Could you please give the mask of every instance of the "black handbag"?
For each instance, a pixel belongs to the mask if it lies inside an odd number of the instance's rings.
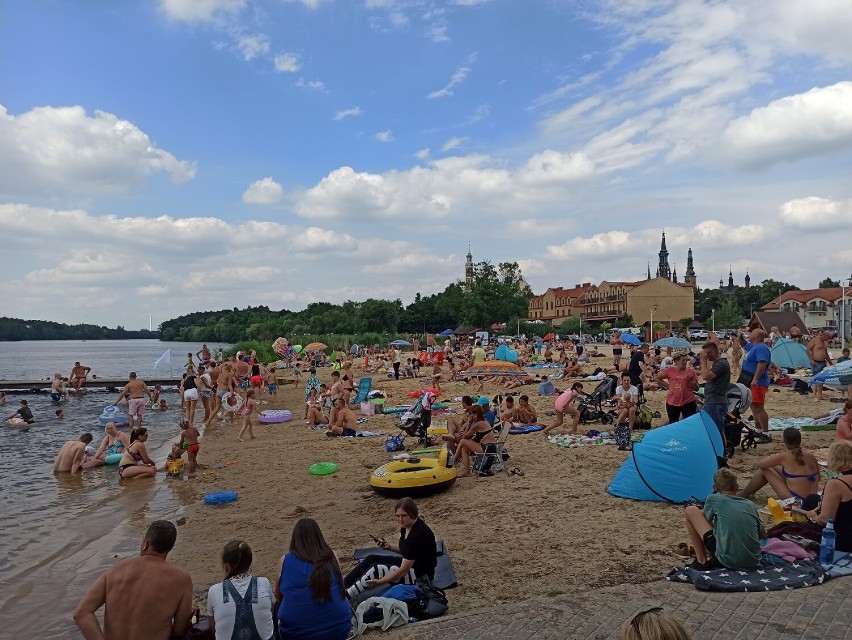
[[[428,578],[421,577],[417,580],[416,585],[422,592],[422,596],[415,602],[409,604],[409,615],[419,620],[425,620],[439,617],[445,615],[449,608],[448,600],[444,591],[432,585]]]
[[[740,374],[737,380],[737,384],[742,384],[746,386],[746,387],[750,387],[752,383],[754,377],[754,373],[743,370],[741,370]]]

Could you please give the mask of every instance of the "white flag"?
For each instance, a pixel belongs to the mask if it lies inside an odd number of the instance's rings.
[[[154,364],[154,368],[161,364],[166,364],[171,362],[171,350],[167,349],[164,353]]]

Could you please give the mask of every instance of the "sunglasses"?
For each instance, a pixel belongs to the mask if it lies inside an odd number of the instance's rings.
[[[650,613],[663,611],[663,607],[654,607],[639,612],[631,619],[630,623],[631,627],[635,630],[637,637],[641,639],[641,634],[639,625],[646,615]]]

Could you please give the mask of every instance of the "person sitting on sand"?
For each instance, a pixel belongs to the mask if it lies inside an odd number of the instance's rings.
[[[418,506],[412,498],[404,497],[395,504],[395,516],[400,527],[398,544],[394,545],[381,538],[378,544],[380,548],[401,554],[402,558],[400,566],[379,579],[371,580],[367,583],[370,587],[401,582],[413,571],[416,578],[428,578],[429,582],[434,581],[437,562],[437,552],[435,534],[420,516]],[[362,562],[366,564],[371,561],[366,557]],[[358,570],[351,572],[357,575]]]
[[[65,442],[58,453],[53,468],[54,473],[65,472],[77,473],[83,469],[83,463],[86,458],[86,451],[87,445],[92,442],[93,437],[91,433],[86,433],[81,435],[79,439]]]
[[[621,384],[615,389],[615,396],[617,399],[617,405],[618,415],[616,420],[616,424],[622,424],[627,421],[629,429],[632,433],[634,425],[636,412],[639,402],[639,392],[636,386],[632,385],[630,375],[625,372],[621,378]]]
[[[467,431],[470,426],[471,421],[473,401],[470,396],[466,395],[462,397],[462,413],[447,418],[447,434],[441,436],[444,441],[448,443],[447,447],[451,450],[455,450],[463,435]]]
[[[92,457],[92,467],[105,464],[105,458],[109,455],[119,454],[130,445],[130,439],[128,434],[119,431],[114,422],[109,422],[104,426],[105,435],[99,447]]]
[[[518,412],[518,408],[515,404],[513,396],[507,396],[500,409],[500,417],[501,421],[513,423],[519,423]]]
[[[844,405],[843,413],[837,422],[836,439],[840,441],[852,442],[852,399],[848,399]]]
[[[342,397],[336,401],[336,414],[335,421],[331,423],[328,431],[326,431],[326,435],[330,437],[341,436],[348,437],[357,435],[357,418],[355,414]]]
[[[200,449],[200,442],[199,444],[200,433],[196,427],[192,425],[185,419],[181,419],[180,425],[181,431],[179,442],[180,446],[187,451],[187,473],[191,475],[195,473],[197,464],[197,455]]]
[[[471,477],[471,455],[482,453],[484,444],[495,442],[494,428],[485,417],[482,406],[477,404],[473,406],[471,410],[472,416],[471,425],[463,435],[454,453],[454,458],[460,465],[459,477]]]
[[[121,638],[129,640],[167,640],[171,638],[183,638],[190,626],[193,602],[192,580],[189,574],[166,560],[176,541],[177,529],[170,521],[157,520],[148,527],[138,556],[117,562],[103,573],[82,597],[73,614],[74,620],[86,640]],[[104,605],[103,630],[95,613]]]
[[[751,571],[759,567],[761,559],[760,541],[766,534],[754,503],[737,495],[737,478],[729,469],[721,469],[714,474],[713,487],[715,492],[708,496],[702,512],[697,506],[688,506],[685,511],[686,525],[690,543],[695,550],[696,559],[688,566],[700,572],[723,567],[734,570]]]
[[[130,438],[130,444],[126,447],[122,453],[122,457],[119,463],[119,476],[123,479],[130,479],[138,477],[153,477],[156,473],[156,467],[153,461],[149,457],[145,445],[148,439],[148,430],[144,426],[131,431]]]
[[[549,432],[563,424],[565,414],[571,415],[572,420],[571,433],[577,433],[580,417],[580,413],[576,408],[572,406],[574,402],[582,393],[583,386],[581,382],[576,382],[568,389],[560,394],[557,398],[554,404],[556,418],[553,423],[545,427],[542,432],[546,437]]]
[[[525,425],[539,424],[537,412],[534,406],[529,403],[529,397],[525,394],[519,397],[517,411],[518,421]]]
[[[758,468],[751,480],[738,494],[741,497],[753,499],[756,492],[768,483],[780,499],[796,498],[803,501],[809,495],[817,493],[819,488],[820,469],[818,461],[811,452],[803,450],[801,446],[801,431],[791,427],[784,430],[783,435],[784,451],[760,459],[757,463]]]
[[[821,504],[819,508],[808,512],[807,516],[818,524],[824,526],[829,520],[833,520],[836,537],[835,550],[847,552],[852,551],[852,444],[845,442],[836,442],[829,447],[828,464],[828,469],[838,473],[839,477],[827,480],[825,485]]]

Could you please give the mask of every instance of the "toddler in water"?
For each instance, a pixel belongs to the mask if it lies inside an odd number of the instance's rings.
[[[249,390],[246,395],[246,399],[244,404],[239,413],[243,416],[243,423],[237,439],[241,442],[244,433],[248,432],[250,439],[254,439],[252,419],[251,418],[251,414],[256,410],[256,404],[254,398],[255,394],[255,390]]]
[[[161,386],[160,384],[155,384],[154,389],[152,393],[151,400],[151,404],[152,408],[156,407],[160,400]]]
[[[163,411],[167,410],[167,403],[165,399],[160,399],[157,408],[159,411]]]

